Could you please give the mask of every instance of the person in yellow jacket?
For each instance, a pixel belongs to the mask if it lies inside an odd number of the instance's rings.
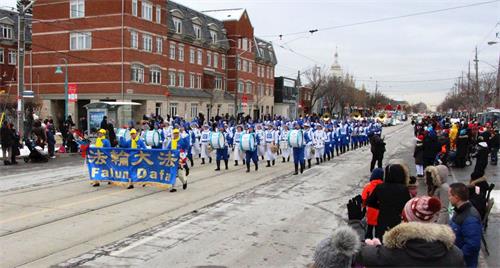
[[[182,182],[184,191],[187,187],[187,177],[189,174],[189,167],[186,162],[186,155],[187,157],[186,151],[188,147],[188,142],[187,138],[181,138],[179,129],[174,129],[172,133],[172,138],[168,138],[164,141],[163,145],[163,149],[170,150],[180,150],[179,169],[177,175],[180,181]],[[175,185],[172,186],[171,192],[176,192]]]
[[[456,123],[454,123],[451,128],[449,135],[450,141],[450,149],[452,150],[456,150],[456,141],[458,134],[458,124]]]
[[[99,148],[110,148],[111,146],[110,142],[107,138],[106,140],[106,130],[102,129],[100,129],[97,134],[98,135],[95,143],[94,147]],[[91,184],[93,187],[97,187],[101,185],[100,184],[99,181],[92,181]]]

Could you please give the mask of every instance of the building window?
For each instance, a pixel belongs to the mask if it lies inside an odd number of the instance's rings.
[[[182,34],[182,22],[179,18],[175,18],[174,16],[173,20],[175,28],[177,34]]]
[[[172,116],[176,116],[177,114],[177,110],[178,104],[176,103],[170,103],[170,115]]]
[[[138,48],[138,44],[139,40],[138,33],[134,31],[131,31],[131,48],[139,49]]]
[[[158,4],[156,7],[156,21],[159,25],[161,22],[161,8]]]
[[[163,39],[161,37],[157,37],[156,39],[157,53],[160,53],[161,55],[162,51],[163,43]]]
[[[234,113],[234,105],[232,104],[228,104],[228,113],[231,115],[235,114]]]
[[[178,84],[179,84],[178,86],[183,88],[185,85],[185,76],[183,72],[179,72],[178,75]]]
[[[138,14],[137,15],[138,7],[138,1],[136,0],[132,0],[132,14],[133,16],[137,16]]]
[[[178,60],[182,62],[184,61],[184,45],[179,44],[178,49]]]
[[[251,82],[247,82],[246,85],[246,93],[251,94],[253,94],[253,86]]]
[[[195,88],[197,86],[195,85],[196,81],[195,74],[191,73],[190,76],[190,83],[189,87],[191,88]]]
[[[239,81],[238,84],[238,93],[243,93],[244,91],[244,83],[241,81]]]
[[[264,96],[264,86],[261,84],[258,85],[259,91],[259,96]]]
[[[203,64],[202,61],[203,54],[202,50],[198,50],[197,53],[197,63],[198,65],[202,65]]]
[[[8,40],[12,39],[12,35],[13,29],[11,26],[6,25],[2,25],[1,27],[2,31],[2,35],[4,39],[10,39]]]
[[[214,54],[213,59],[213,66],[214,68],[218,68],[219,54]]]
[[[145,51],[152,52],[153,50],[153,39],[151,35],[144,34],[143,37],[143,48]]]
[[[91,32],[76,32],[70,34],[70,50],[84,50],[91,49],[91,39],[92,35]]]
[[[219,76],[215,78],[215,89],[222,89],[222,77]]]
[[[246,50],[244,51],[248,50],[248,40],[247,38],[243,38],[242,41],[242,50]]]
[[[191,47],[190,50],[190,63],[193,64],[195,63],[195,59],[196,55],[194,54],[196,54],[195,49]]]
[[[195,33],[195,37],[198,41],[199,40],[202,38],[201,31],[201,27],[198,25],[193,25],[194,33]]]
[[[201,89],[202,87],[202,77],[201,75],[197,75],[197,88]]]
[[[175,60],[176,58],[176,44],[174,43],[170,43],[169,53],[169,57],[171,60]]]
[[[211,36],[212,40],[212,43],[215,44],[218,42],[217,37],[217,32],[215,31],[210,31]]]
[[[17,51],[15,50],[9,50],[8,55],[8,64],[12,65],[16,65],[17,63]]]
[[[222,55],[221,60],[221,67],[222,69],[226,69],[226,59],[225,55]]]
[[[155,84],[160,84],[161,82],[161,72],[160,68],[154,67],[150,69],[150,83]]]
[[[70,3],[70,18],[81,18],[85,16],[85,1],[83,0],[71,0]]]
[[[198,114],[198,104],[191,104],[191,118],[193,118],[197,116]]]
[[[144,81],[144,69],[141,65],[135,64],[134,63],[131,67],[131,80],[134,82],[143,83]]]
[[[176,84],[176,73],[174,71],[170,71],[169,74],[169,86],[174,86],[175,88]]]
[[[237,70],[240,71],[241,69],[241,61],[238,57],[237,64]]]
[[[151,3],[146,1],[142,1],[142,18],[146,20],[151,21],[153,20],[153,7]]]
[[[0,48],[0,63],[3,64],[4,62],[4,49],[2,48]]]
[[[248,72],[252,73],[253,71],[253,69],[252,62],[247,63],[249,64],[248,68]]]
[[[211,67],[212,63],[211,65],[212,61],[212,54],[209,52],[207,52],[207,66],[210,67]]]

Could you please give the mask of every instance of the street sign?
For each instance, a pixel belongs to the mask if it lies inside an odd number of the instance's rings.
[[[23,93],[23,98],[34,98],[34,92],[30,90],[24,90]]]
[[[72,83],[68,84],[68,101],[74,103],[78,102],[77,101],[77,84],[75,83]]]

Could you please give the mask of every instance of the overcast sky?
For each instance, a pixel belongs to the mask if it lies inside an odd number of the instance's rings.
[[[320,30],[329,27],[441,9],[488,1],[487,0],[465,1],[449,0],[347,0],[343,1],[323,0],[177,0],[177,2],[197,10],[237,8],[246,8],[255,31],[255,35],[273,42],[279,63],[276,70],[276,75],[283,75],[295,78],[298,70],[306,70],[316,64],[329,68],[333,61],[333,55],[337,46],[339,54],[339,62],[345,70],[354,75],[359,87],[363,82],[369,91],[375,90],[375,80],[379,81],[379,90],[396,99],[405,99],[412,103],[422,101],[431,105],[439,104],[454,82],[453,77],[460,76],[462,71],[466,71],[468,61],[473,59],[475,45],[479,46],[479,72],[497,72],[492,66],[498,66],[500,44],[489,46],[486,42],[495,40],[495,34],[500,31],[500,2],[430,14],[328,30]],[[313,34],[285,35],[289,33],[308,31],[313,29],[321,29]],[[422,82],[400,82],[416,80],[441,80]],[[2,3],[15,4],[15,0],[2,0]]]

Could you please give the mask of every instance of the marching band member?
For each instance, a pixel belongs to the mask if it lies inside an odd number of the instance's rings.
[[[353,150],[357,149],[358,137],[358,128],[357,123],[350,127],[351,131],[351,150]]]
[[[256,140],[254,140],[256,145],[255,149],[253,151],[247,150],[249,151],[245,151],[245,157],[247,170],[246,171],[248,174],[250,171],[250,161],[254,161],[253,162],[255,166],[255,171],[259,170],[258,169],[258,152],[257,154],[258,149],[257,149],[261,141],[259,137],[254,131],[254,127],[250,124],[247,128],[248,128],[248,132],[249,134],[253,134],[252,137]]]
[[[177,175],[180,181],[182,182],[184,191],[187,187],[187,177],[189,174],[189,167],[186,161],[185,153],[189,148],[189,144],[188,146],[189,141],[185,138],[181,138],[179,129],[174,129],[172,132],[172,136],[164,141],[163,145],[163,149],[170,150],[180,150],[179,165],[179,169]],[[172,185],[171,192],[176,192],[175,185]]]
[[[276,146],[276,141],[277,141],[275,132],[272,124],[268,124],[268,128],[265,132],[265,136],[266,150],[265,158],[267,162],[267,166],[265,167],[270,167],[272,162],[273,167],[275,164],[276,155],[272,152],[274,146]]]
[[[335,146],[335,150],[338,157],[340,154],[341,147],[340,136],[340,129],[337,122],[334,123],[333,132],[333,139]]]
[[[325,133],[321,124],[317,124],[316,129],[313,136],[315,151],[314,157],[316,158],[316,164],[319,165],[323,160],[325,149],[326,134]]]
[[[340,128],[340,136],[341,150],[341,154],[346,153],[347,149],[348,146],[349,148],[349,141],[347,136],[348,134],[348,127],[347,122],[343,122],[345,123],[341,123]]]
[[[325,162],[327,158],[329,162],[331,159],[331,157],[333,149],[332,142],[333,144],[332,138],[333,140],[332,133],[332,125],[330,124],[328,124],[326,128],[326,132],[325,149],[324,160]]]
[[[172,127],[168,121],[164,121],[163,133],[164,139],[171,138],[172,136],[172,132],[173,128]]]
[[[241,135],[245,134],[244,133],[243,128],[241,125],[238,125],[233,136],[233,149],[234,147],[233,155],[235,163],[235,166],[238,166],[238,161],[240,161],[240,159],[243,163],[243,165],[245,165],[245,161],[243,158],[243,152],[240,147],[240,143]]]
[[[308,168],[311,168],[311,163],[312,155],[311,151],[313,144],[313,132],[311,128],[309,123],[305,123],[304,126],[304,137],[305,143],[304,160],[307,160],[308,166]]]
[[[187,141],[187,148],[185,148],[186,155],[190,162],[192,168],[194,164],[192,153],[191,154],[192,148],[192,139],[191,134],[189,128],[189,124],[186,123],[183,127],[182,124],[179,128],[180,134],[181,139],[185,139],[183,140]]]
[[[220,164],[221,160],[224,160],[226,171],[228,168],[228,161],[229,157],[228,148],[228,142],[229,134],[227,133],[224,125],[221,125],[218,130],[218,133],[222,133],[223,134],[225,138],[225,142],[223,148],[220,148],[216,149],[216,163],[217,167],[214,171],[220,171]]]
[[[201,158],[201,148],[200,146],[201,132],[197,123],[192,123],[191,126],[192,143],[192,147],[191,154]]]
[[[287,124],[283,125],[283,129],[279,136],[280,143],[279,143],[283,160],[282,161],[283,163],[290,160],[291,149],[289,147],[288,142],[289,128]]]
[[[202,160],[201,164],[204,165],[205,163],[205,158],[208,158],[210,164],[212,162],[212,158],[210,154],[208,146],[209,146],[209,141],[211,130],[210,132],[209,127],[206,123],[204,126],[203,124],[203,131],[201,132],[201,136],[200,140],[201,144],[201,160]]]
[[[106,139],[106,130],[104,129],[100,129],[97,134],[98,135],[96,139],[95,147],[98,148],[111,148],[110,140]],[[91,181],[91,185],[94,187],[96,187],[100,186],[100,185],[99,181]]]
[[[305,147],[303,144],[303,146],[295,148],[294,146],[293,151],[293,157],[295,170],[294,175],[298,175],[299,169],[299,164],[300,166],[300,173],[302,174],[304,170],[305,166],[305,158],[304,153]],[[305,142],[307,142],[304,136],[304,132],[302,131],[299,123],[295,121],[294,128],[296,130],[300,130],[300,134]]]
[[[262,160],[264,160],[265,152],[266,152],[265,133],[263,129],[262,128],[261,124],[258,124],[257,123],[255,132],[258,137],[259,137],[260,141],[262,141],[258,147],[258,156],[262,157]]]
[[[130,133],[131,139],[127,141],[124,137],[120,137],[119,145],[121,148],[140,149],[147,149],[147,148],[144,142],[137,134],[137,133],[136,129],[132,128],[130,131]]]

